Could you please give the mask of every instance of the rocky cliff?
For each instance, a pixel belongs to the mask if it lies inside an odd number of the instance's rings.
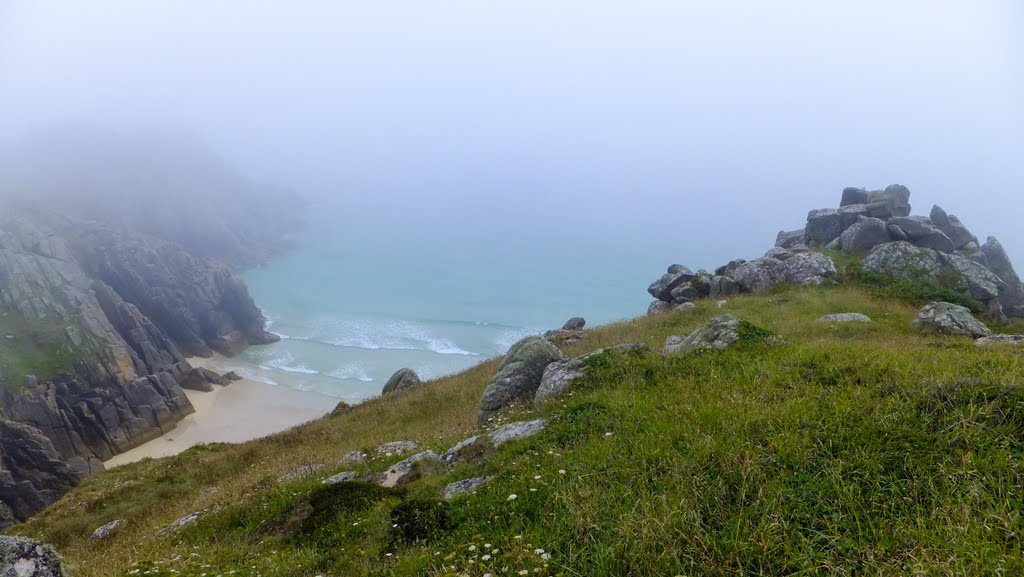
[[[194,411],[181,387],[204,383],[209,378],[189,365],[185,356],[209,356],[214,351],[232,355],[246,346],[276,340],[265,329],[265,320],[244,286],[221,261],[193,256],[177,244],[106,224],[36,211],[7,208],[0,216],[0,528],[50,504],[83,476],[102,470],[102,461],[171,430],[180,419]]]

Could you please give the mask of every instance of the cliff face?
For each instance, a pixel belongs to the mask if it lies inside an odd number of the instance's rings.
[[[99,223],[39,212],[9,211],[0,215],[0,424],[0,527],[46,506],[83,476],[102,470],[102,461],[171,430],[180,419],[194,411],[182,389],[182,384],[200,377],[185,360],[187,355],[235,354],[247,345],[271,342],[275,337],[265,331],[265,320],[244,286],[221,261],[192,256],[177,244]]]

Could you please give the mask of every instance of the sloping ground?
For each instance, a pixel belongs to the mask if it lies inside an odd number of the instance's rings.
[[[572,357],[621,342],[647,343],[652,352],[612,352],[596,358],[571,395],[507,419],[550,418],[550,428],[441,475],[422,478],[397,491],[351,482],[325,488],[320,479],[352,467],[336,463],[351,451],[364,450],[376,456],[357,470],[380,470],[402,458],[375,455],[373,446],[406,438],[440,453],[475,432],[480,395],[497,368],[497,361],[366,404],[279,435],[238,446],[205,446],[174,458],[139,463],[90,478],[34,520],[13,530],[56,545],[80,576],[137,575],[573,575],[1020,574],[1024,467],[1024,348],[976,346],[970,339],[919,334],[909,326],[918,305],[877,299],[855,286],[784,289],[730,300],[721,310],[705,300],[690,312],[673,312],[595,329],[565,351]],[[669,335],[687,334],[709,318],[728,312],[775,334],[724,350],[665,358],[656,353]],[[495,477],[475,494],[440,502],[435,498],[447,483],[477,476]],[[875,322],[840,325],[813,322],[824,314],[844,312],[867,313]],[[89,540],[94,528],[124,518],[124,529],[96,543]],[[318,463],[327,467],[306,479],[278,480],[299,468]],[[179,530],[160,531],[196,511],[199,520]]]

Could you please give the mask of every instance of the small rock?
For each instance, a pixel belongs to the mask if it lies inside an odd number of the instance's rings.
[[[322,481],[322,484],[331,485],[349,481],[353,479],[357,476],[357,473],[350,471],[345,471],[347,472],[342,472],[327,478]]]
[[[11,536],[0,536],[0,576],[5,577],[65,577],[66,570],[62,560],[53,548],[28,538]]]
[[[279,477],[278,482],[290,482],[299,480],[311,476],[320,472],[326,468],[324,464],[305,464],[286,474]]]
[[[447,500],[458,496],[473,493],[492,479],[491,477],[477,477],[455,482],[448,485],[442,490],[442,498]]]
[[[837,313],[823,316],[817,319],[816,322],[823,323],[846,323],[850,322],[869,323],[873,321],[868,316],[858,313]]]
[[[175,532],[182,529],[197,523],[201,516],[200,512],[194,512],[179,519],[161,531],[159,532],[164,533]]]
[[[414,370],[407,368],[402,368],[397,371],[391,376],[382,389],[382,395],[394,393],[414,387],[422,383],[420,378]]]
[[[524,439],[537,434],[543,431],[547,428],[548,422],[545,418],[532,421],[512,423],[494,429],[488,436],[491,443],[494,447],[498,447],[509,441]]]
[[[474,436],[460,442],[448,450],[441,458],[449,466],[454,465],[455,463],[471,459],[481,455],[490,448],[490,444],[488,440],[479,436]]]
[[[339,462],[339,464],[346,465],[356,465],[365,462],[367,456],[364,452],[357,450],[349,453],[344,456]]]
[[[923,307],[913,322],[913,326],[920,329],[932,331],[944,335],[957,335],[970,336],[975,338],[991,336],[991,330],[975,318],[968,308],[945,302],[936,302]]]
[[[437,474],[444,470],[444,463],[435,452],[429,450],[410,457],[389,468],[378,476],[377,482],[382,486],[388,488],[400,487],[425,476]]]
[[[686,302],[673,306],[671,310],[682,312],[686,312],[691,311],[696,309],[696,305],[691,302]]]
[[[1013,335],[999,334],[980,338],[976,340],[976,344],[980,346],[995,345],[1003,344],[1007,345],[1024,346],[1024,335]]]
[[[120,519],[111,522],[96,529],[92,535],[91,539],[94,541],[100,541],[118,532],[122,527],[125,521]]]

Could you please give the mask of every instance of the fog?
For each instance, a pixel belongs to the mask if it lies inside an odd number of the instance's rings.
[[[561,251],[606,250],[612,259],[641,253],[651,261],[712,267],[732,258],[757,256],[771,245],[778,230],[800,228],[808,209],[837,206],[844,186],[908,185],[916,213],[927,214],[933,202],[958,215],[978,236],[998,235],[1020,268],[1024,263],[1024,228],[1020,227],[1024,176],[1024,7],[1013,1],[741,1],[685,2],[524,1],[236,2],[208,0],[7,0],[0,5],[0,144],[14,148],[40,128],[76,123],[125,132],[154,127],[195,133],[250,179],[300,191],[342,227],[398,243],[435,239],[500,247],[553,246]]]

